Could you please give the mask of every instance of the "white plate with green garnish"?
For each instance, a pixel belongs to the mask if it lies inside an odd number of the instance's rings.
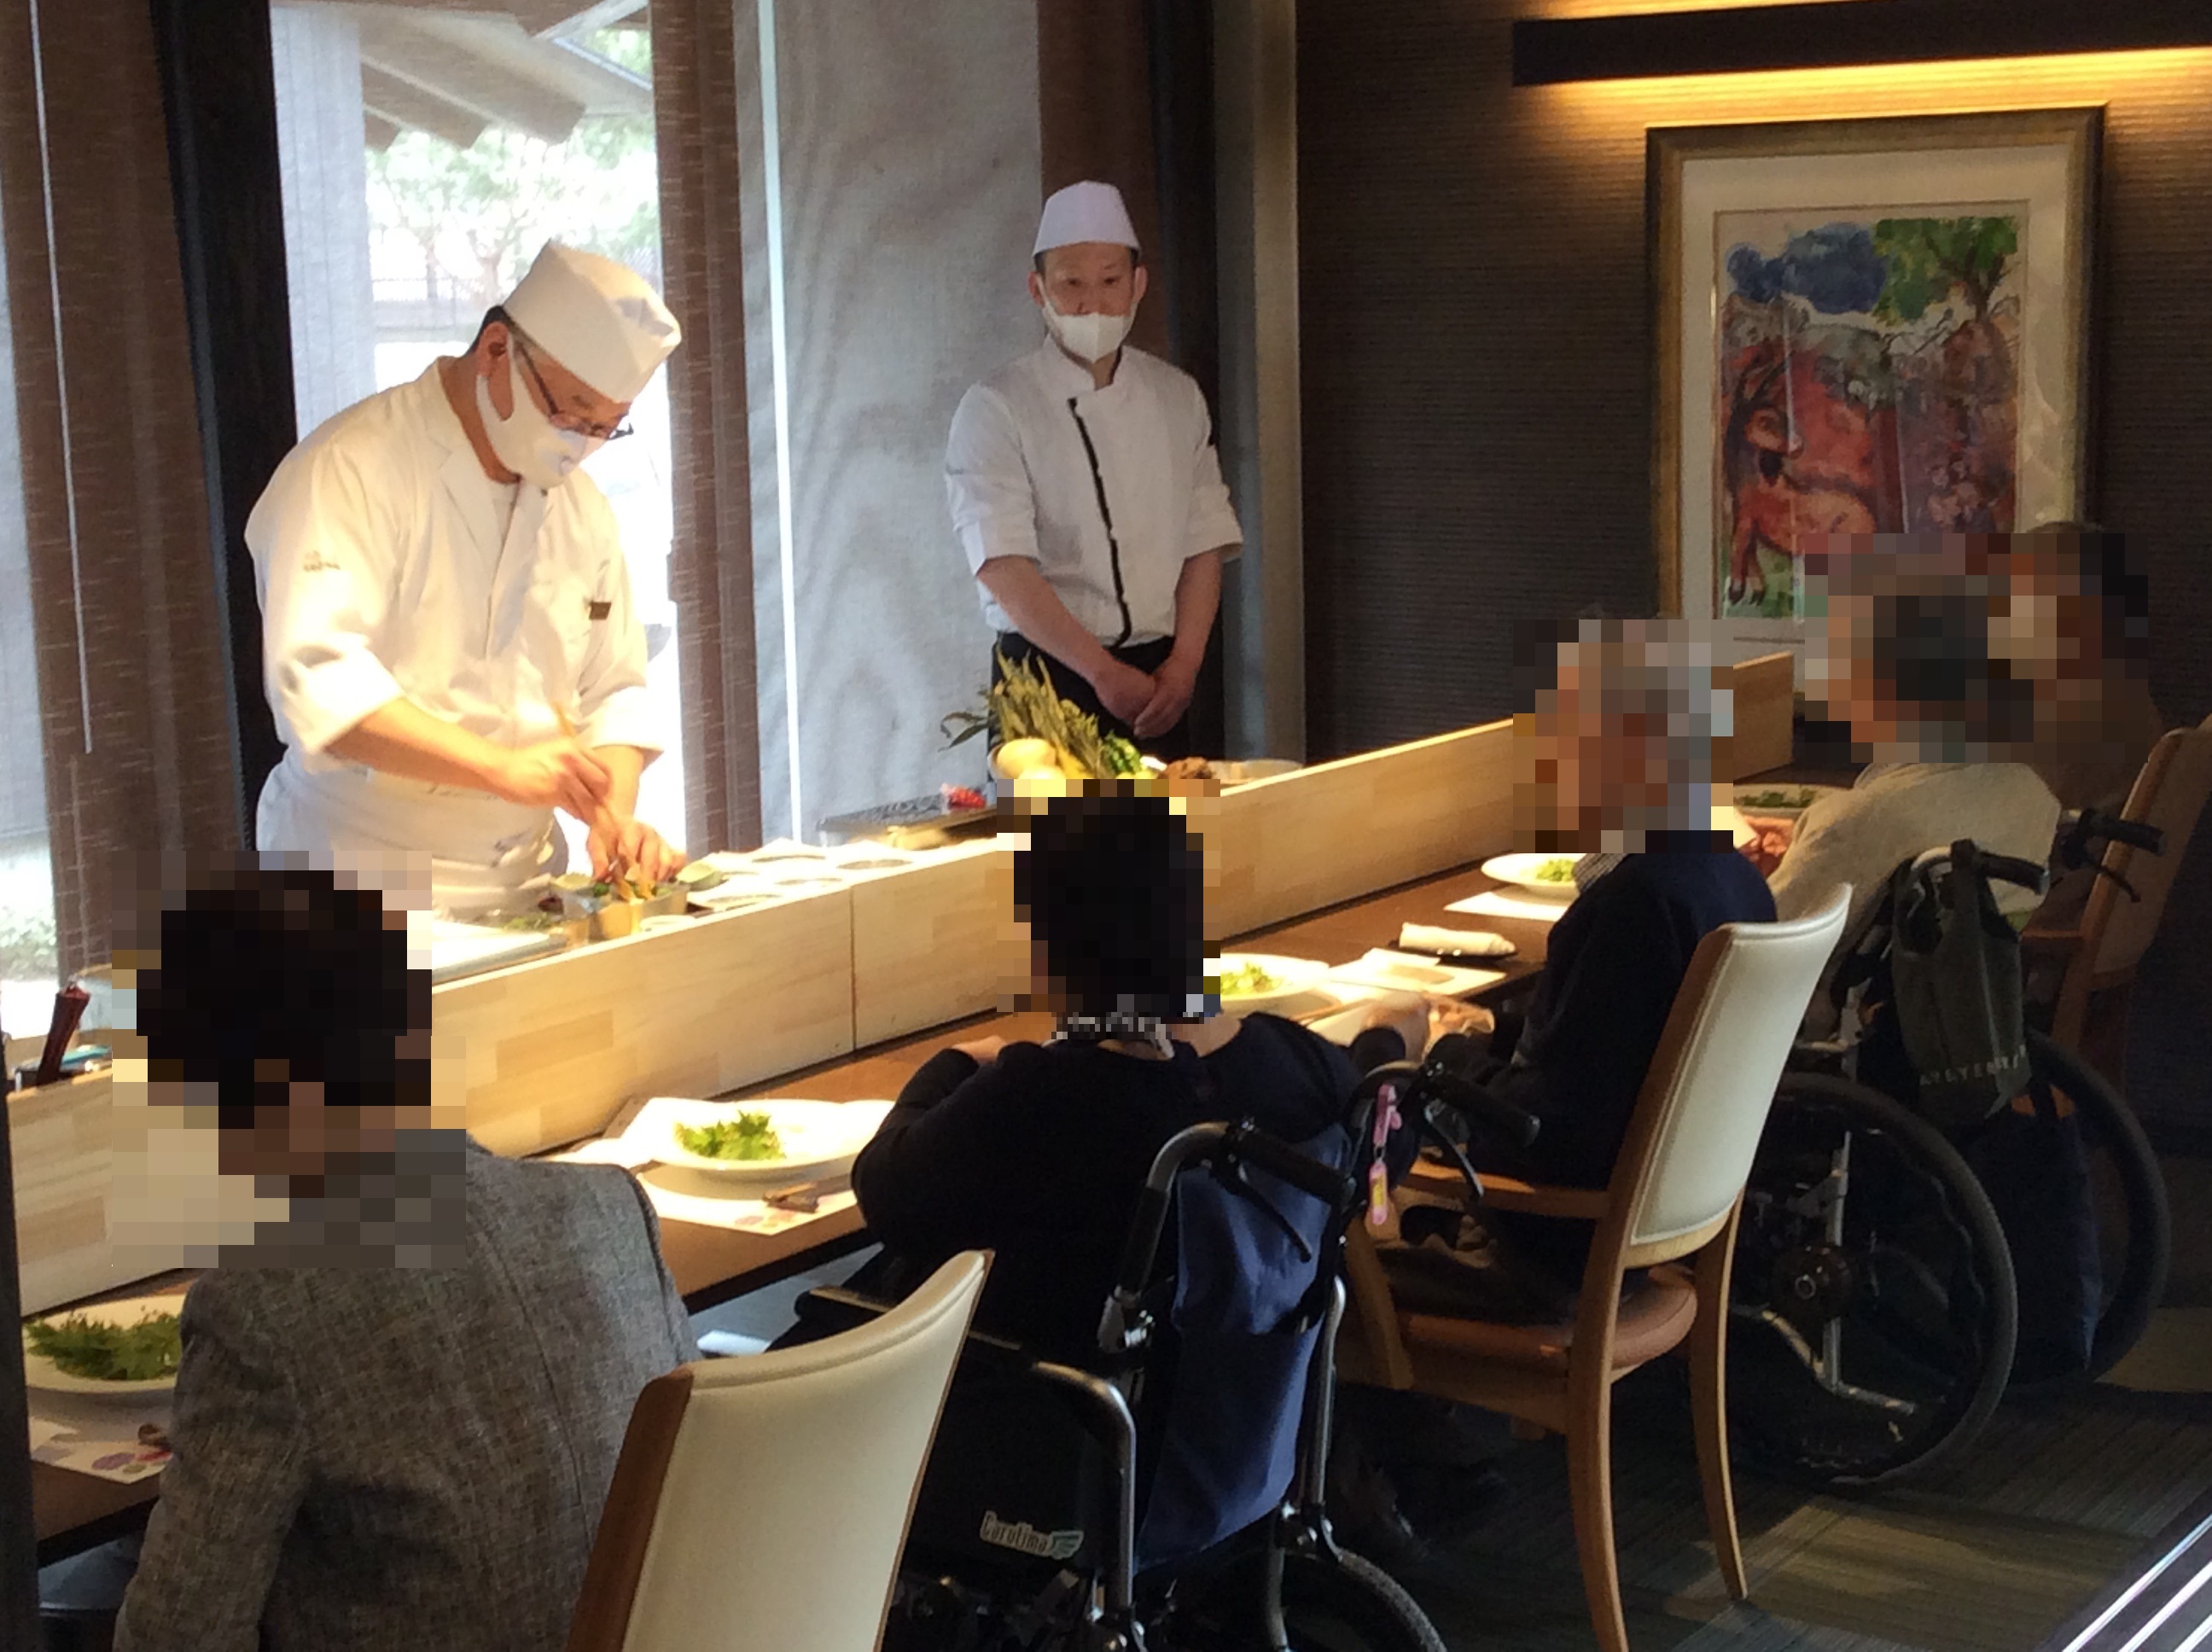
[[[1577,891],[1573,875],[1582,856],[1571,854],[1515,853],[1495,857],[1483,863],[1480,869],[1485,877],[1540,895],[1564,901],[1571,900]]]
[[[1223,1009],[1251,1013],[1276,1007],[1314,992],[1330,971],[1328,963],[1308,959],[1263,954],[1230,954],[1209,962],[1206,967],[1212,989],[1218,992]]]
[[[27,1321],[22,1327],[26,1383],[31,1389],[55,1393],[142,1398],[173,1394],[181,1351],[178,1318],[184,1297],[172,1294],[96,1304]]]
[[[782,1185],[842,1174],[878,1129],[892,1104],[886,1101],[829,1102],[780,1098],[730,1103],[657,1096],[646,1103],[623,1133],[622,1140],[656,1162],[738,1181]]]

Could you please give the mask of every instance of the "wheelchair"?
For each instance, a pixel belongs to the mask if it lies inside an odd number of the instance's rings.
[[[1336,1545],[1325,1510],[1337,1330],[1344,1310],[1343,1234],[1363,1191],[1348,1170],[1365,1115],[1358,1099],[1349,1121],[1293,1147],[1248,1124],[1198,1124],[1168,1141],[1152,1164],[1092,1351],[1079,1362],[1048,1357],[980,1330],[969,1336],[919,1492],[883,1643],[889,1652],[1443,1652],[1443,1641],[1411,1597],[1379,1567]],[[809,1316],[850,1322],[889,1305],[848,1289],[809,1292]]]
[[[1837,972],[1834,998],[1844,1025],[1836,1040],[1801,1044],[1782,1083],[1750,1176],[1734,1264],[1729,1379],[1732,1444],[1747,1462],[1820,1490],[1893,1485],[1930,1473],[1972,1443],[2007,1393],[2062,1393],[2100,1377],[2139,1339],[2163,1291],[2171,1246],[2170,1216],[2158,1162],[2131,1111],[2100,1075],[2025,1019],[2025,1078],[2014,1099],[1974,1115],[1929,1108],[1899,1023],[1891,966],[1899,890],[1918,885],[1923,912],[1978,910],[1978,884],[1996,880],[2043,893],[2045,867],[1983,853],[1965,841],[1918,856],[1902,869]],[[2157,853],[2140,826],[2087,816],[2061,846],[2067,864],[2085,865],[2093,839],[2117,835]],[[2024,1298],[2017,1256],[2081,1258],[2055,1291],[2033,1275]],[[2023,1304],[2048,1336],[2022,1337]],[[2045,1209],[2035,1189],[2055,1190]]]

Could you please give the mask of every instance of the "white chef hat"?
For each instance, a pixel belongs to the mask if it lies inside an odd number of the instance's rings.
[[[1123,198],[1114,185],[1085,180],[1055,191],[1043,208],[1033,255],[1073,245],[1096,243],[1126,246],[1134,252],[1140,247]]]
[[[647,282],[629,268],[612,260],[549,241],[502,307],[531,343],[542,349],[596,392],[615,402],[634,401],[681,340],[678,322]]]

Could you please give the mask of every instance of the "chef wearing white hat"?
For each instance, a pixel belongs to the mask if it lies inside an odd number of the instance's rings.
[[[470,349],[331,418],[286,457],[251,516],[246,530],[262,608],[266,689],[286,750],[258,799],[258,847],[349,861],[428,852],[435,906],[454,917],[481,916],[526,905],[566,863],[556,806],[586,823],[596,875],[617,864],[658,880],[682,860],[635,812],[639,775],[662,745],[645,689],[647,653],[614,516],[604,495],[577,467],[592,450],[623,435],[629,407],[680,340],[678,325],[647,282],[618,263],[549,243],[504,305],[489,312]]]
[[[955,415],[945,465],[952,517],[999,650],[1017,659],[1043,654],[1063,696],[1098,714],[1107,732],[1133,733],[1149,752],[1169,758],[1189,754],[1185,714],[1218,608],[1223,561],[1237,555],[1243,537],[1220,476],[1205,397],[1188,374],[1123,343],[1148,283],[1133,228],[1120,192],[1104,182],[1079,182],[1053,195],[1042,212],[1028,287],[1048,333],[1039,347],[969,389]]]

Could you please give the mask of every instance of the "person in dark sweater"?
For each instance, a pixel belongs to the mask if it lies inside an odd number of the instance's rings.
[[[1711,742],[1732,720],[1731,694],[1693,643],[1666,622],[1584,623],[1581,636],[1559,647],[1558,679],[1522,726],[1522,818],[1544,851],[1578,852],[1576,900],[1556,923],[1530,1006],[1517,1029],[1506,1025],[1480,1082],[1540,1121],[1534,1144],[1518,1151],[1476,1136],[1468,1142],[1474,1164],[1542,1182],[1600,1188],[1609,1181],[1648,1069],[1697,946],[1710,931],[1732,922],[1773,922],[1775,903],[1759,872],[1711,823]],[[1478,1218],[1453,1204],[1401,1195],[1398,1236],[1382,1248],[1401,1301],[1431,1310],[1533,1323],[1570,1313],[1593,1231],[1588,1224],[1493,1212]]]
[[[852,1171],[862,1216],[890,1258],[866,1280],[878,1291],[924,1274],[948,1254],[975,1247],[996,1253],[978,1315],[979,1325],[1042,1351],[1076,1356],[1091,1344],[1144,1179],[1161,1146],[1198,1121],[1248,1119],[1291,1143],[1306,1142],[1343,1117],[1361,1066],[1401,1054],[1405,1034],[1377,1027],[1348,1052],[1294,1023],[1267,1014],[1205,1016],[1202,857],[1167,799],[1112,793],[1060,799],[1032,822],[1030,845],[1016,856],[1017,912],[1030,926],[1042,1000],[1056,1015],[1056,1033],[1044,1044],[982,1040],[939,1051],[915,1073]]]

